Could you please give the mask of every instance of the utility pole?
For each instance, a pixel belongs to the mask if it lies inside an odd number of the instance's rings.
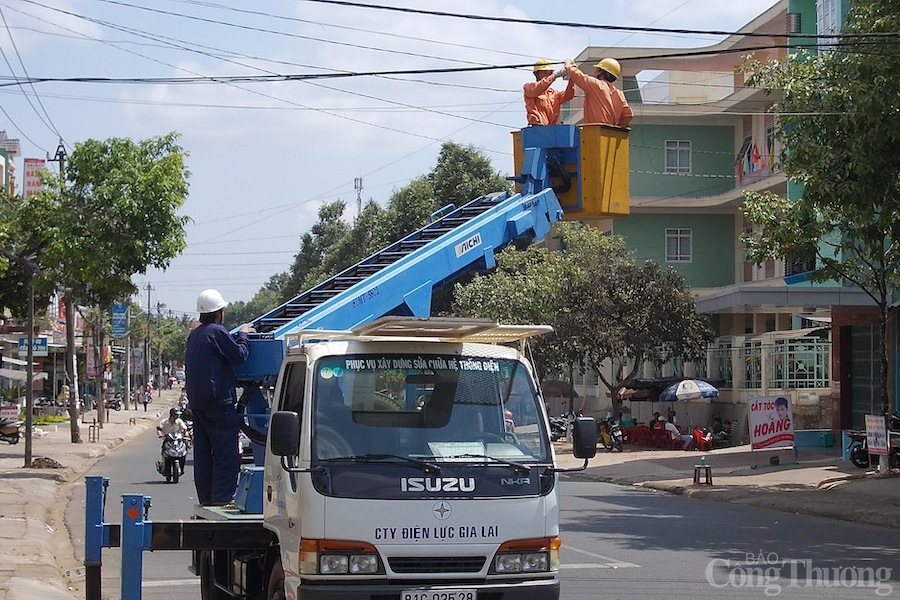
[[[66,363],[67,381],[69,388],[69,407],[71,439],[72,443],[82,443],[79,422],[79,406],[77,366],[75,343],[75,306],[70,288],[65,288],[64,297],[66,333]],[[61,138],[54,159],[49,160],[59,162],[60,190],[61,195],[65,197],[66,189],[65,164],[66,153],[63,141]]]
[[[363,181],[362,177],[356,177],[354,180],[354,188],[357,192],[357,219],[359,219],[361,212],[361,194],[363,190]]]
[[[142,391],[146,392],[146,384],[150,383],[151,379],[151,365],[152,365],[150,353],[152,348],[151,343],[151,305],[150,294],[153,287],[148,283],[146,287],[148,300],[147,301],[147,331],[145,341],[145,354],[144,358],[145,374],[145,389]]]
[[[131,307],[131,298],[126,299],[126,334],[124,338],[125,346],[125,374],[123,396],[123,405],[127,411],[129,404],[132,400],[133,394],[131,376],[131,325],[130,321]],[[134,409],[137,410],[137,405],[135,402]]]
[[[163,372],[162,341],[163,339],[161,331],[161,309],[166,307],[166,304],[156,303],[158,322],[158,350],[157,354],[158,360],[159,377],[158,396],[161,396],[161,393],[163,385]]]

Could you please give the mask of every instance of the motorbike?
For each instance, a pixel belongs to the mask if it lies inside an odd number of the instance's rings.
[[[107,409],[111,408],[116,411],[121,411],[123,406],[122,402],[122,398],[120,394],[116,394],[107,400],[106,405]]]
[[[157,471],[166,478],[166,482],[178,483],[180,477],[183,473],[187,452],[187,443],[184,436],[179,432],[170,432],[163,437],[162,448],[162,459],[157,461]]]
[[[21,421],[11,421],[4,419],[0,419],[0,441],[8,442],[11,445],[17,444],[21,436],[20,429]]]
[[[550,433],[551,441],[554,442],[566,438],[567,432],[570,425],[577,417],[581,417],[582,413],[578,411],[573,412],[566,412],[559,416],[551,416],[548,418],[550,429]]]
[[[550,433],[551,441],[555,442],[566,437],[567,419],[561,416],[551,416],[549,419]]]
[[[848,430],[846,433],[850,441],[848,448],[850,452],[850,460],[857,468],[867,468],[870,464],[870,456],[868,452],[867,434],[865,430]],[[900,447],[896,446],[896,441],[889,444],[888,453],[889,466],[892,468],[900,468]],[[900,436],[900,416],[893,414],[890,419],[889,440],[895,440]],[[871,455],[871,464],[873,467],[879,464],[879,455]]]
[[[598,427],[599,439],[609,453],[614,449],[622,452],[625,439],[624,433],[621,427],[617,421],[610,417],[599,422]]]

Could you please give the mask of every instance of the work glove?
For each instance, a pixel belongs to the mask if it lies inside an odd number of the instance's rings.
[[[562,68],[558,70],[553,74],[558,78],[566,79],[569,77],[565,68]]]

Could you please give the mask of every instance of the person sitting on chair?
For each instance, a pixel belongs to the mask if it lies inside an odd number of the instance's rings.
[[[678,429],[676,425],[668,421],[667,417],[662,417],[660,419],[663,423],[666,430],[670,435],[672,440],[680,441],[683,445],[683,450],[688,450],[693,441],[693,436],[689,434],[682,434]]]

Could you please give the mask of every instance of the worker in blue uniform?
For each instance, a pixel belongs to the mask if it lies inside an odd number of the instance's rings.
[[[245,363],[249,355],[249,339],[247,334],[254,329],[249,325],[245,325],[233,336],[221,325],[227,303],[218,291],[209,288],[200,294],[197,301],[197,309],[200,314],[200,325],[191,332],[187,341],[185,361],[185,389],[194,421],[194,479],[200,505],[225,506],[233,501],[240,466],[239,439],[240,419],[235,407],[236,401],[233,365]]]

